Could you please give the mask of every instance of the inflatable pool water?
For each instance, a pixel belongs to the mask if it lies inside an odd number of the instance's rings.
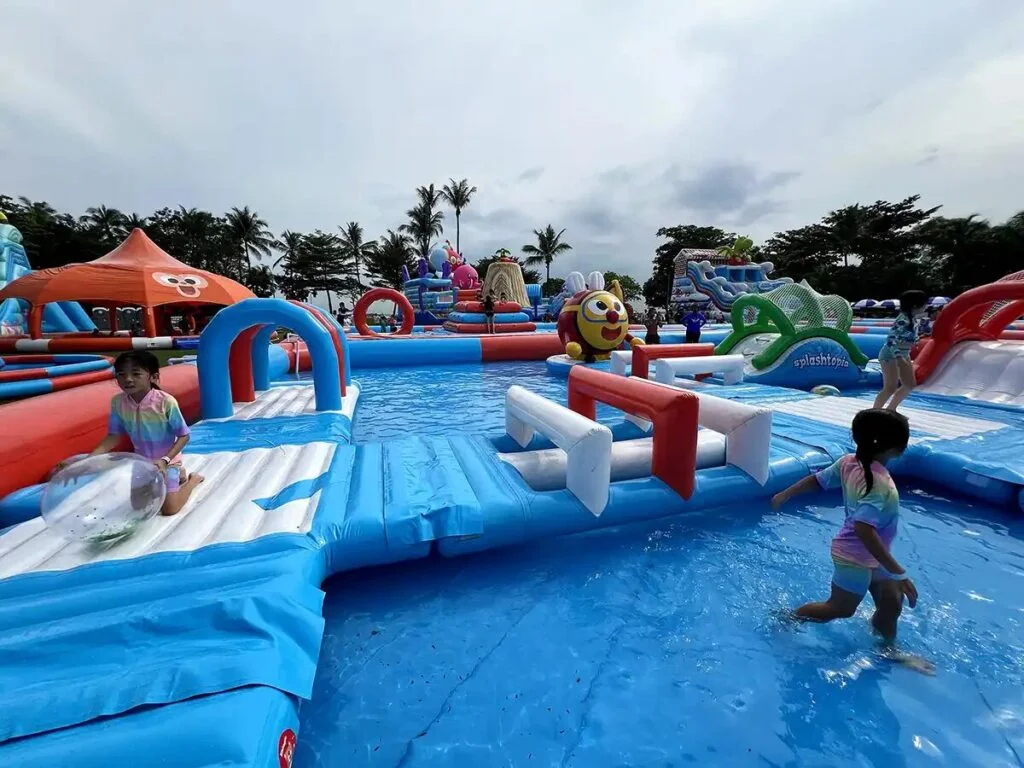
[[[0,757],[5,765],[46,765],[73,753],[77,766],[154,765],[171,753],[179,765],[271,765],[303,750],[299,703],[313,696],[317,673],[355,696],[319,718],[367,734],[423,700],[460,711],[461,680],[423,679],[418,654],[449,651],[419,645],[416,629],[367,625],[350,651],[324,641],[323,581],[331,574],[439,555],[453,557],[562,535],[740,504],[754,505],[850,449],[849,420],[874,394],[850,392],[835,398],[749,380],[747,358],[686,344],[682,351],[637,348],[629,360],[613,356],[609,371],[574,365],[565,378],[548,376],[541,352],[552,337],[349,340],[331,318],[311,306],[270,299],[247,299],[220,312],[202,334],[196,363],[162,370],[162,382],[195,426],[183,462],[207,477],[182,514],[148,521],[130,538],[101,550],[63,541],[35,516],[0,531],[0,612],[5,617],[0,658]],[[998,339],[1001,328],[970,321],[974,305],[1024,301],[1019,284],[949,305],[963,318],[937,328],[927,360],[937,360],[903,410],[911,420],[911,446],[894,470],[994,503],[1017,506],[1024,482],[1024,386],[1018,374],[1024,345]],[[65,392],[2,407],[8,441],[0,449],[0,495],[14,489],[23,509],[38,501],[37,483],[57,460],[94,444],[106,429],[103,403],[116,391],[111,381],[83,387],[77,412]],[[346,665],[383,632],[407,655],[385,713],[360,709],[362,668]],[[357,732],[345,752],[317,758],[312,741],[304,764],[458,764],[468,745],[450,753],[418,751],[415,732],[400,744],[361,743]],[[648,646],[623,623],[596,646],[575,645],[581,721],[564,726],[578,740],[563,746],[566,760],[580,745],[602,683],[583,684],[587,671],[621,647],[634,656]],[[501,707],[530,707],[510,694],[472,720],[490,734]],[[634,600],[659,570],[647,568],[630,577],[623,599]],[[358,434],[360,420],[388,419],[396,428],[385,437]],[[294,329],[306,347],[267,344],[277,325]],[[668,613],[657,642],[686,643]],[[515,622],[489,649],[479,649],[479,666],[505,642],[515,643]],[[282,358],[313,378],[274,377]],[[457,604],[461,594],[457,577],[444,589]],[[644,546],[653,557],[662,545],[654,533]],[[700,532],[689,535],[698,551],[708,539]],[[537,589],[506,582],[505,593]],[[597,566],[588,577],[599,582],[609,576]]]

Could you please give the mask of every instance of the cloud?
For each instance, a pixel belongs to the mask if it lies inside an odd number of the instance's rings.
[[[520,182],[529,182],[537,180],[544,174],[544,167],[536,166],[528,169],[522,172],[516,179]]]
[[[471,259],[533,240],[532,230],[552,223],[575,248],[553,264],[553,274],[604,267],[646,279],[659,227],[683,223],[714,224],[763,238],[780,229],[811,223],[835,206],[920,193],[925,204],[943,203],[947,216],[973,212],[998,221],[1023,207],[1019,175],[1024,159],[1019,123],[1024,105],[1024,5],[1017,0],[988,0],[983,14],[970,4],[880,0],[647,0],[639,4],[530,0],[504,5],[465,0],[393,0],[383,7],[309,0],[293,15],[267,0],[197,4],[188,14],[172,4],[149,4],[143,15],[132,0],[99,3],[13,3],[4,9],[0,69],[0,131],[3,165],[0,193],[43,199],[75,214],[98,202],[139,213],[178,203],[218,211],[249,204],[279,230],[327,230],[356,219],[371,237],[401,224],[420,184],[465,177],[480,190],[462,216],[462,248]],[[436,67],[438,40],[455,41],[460,67]],[[447,213],[444,236],[454,238],[454,215]]]

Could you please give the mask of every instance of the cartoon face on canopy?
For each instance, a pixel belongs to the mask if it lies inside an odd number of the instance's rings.
[[[176,290],[185,299],[195,299],[199,297],[203,288],[209,286],[205,278],[195,274],[173,274],[161,272],[154,272],[153,277],[159,284]]]

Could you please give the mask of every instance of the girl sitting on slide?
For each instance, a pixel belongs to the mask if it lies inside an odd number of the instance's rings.
[[[108,434],[89,456],[113,452],[125,434],[130,438],[135,452],[152,461],[165,476],[167,494],[160,513],[166,516],[174,515],[183,508],[194,490],[205,479],[196,473],[188,474],[181,463],[180,454],[189,440],[190,431],[175,398],[159,388],[159,360],[149,351],[131,351],[120,354],[115,360],[114,367],[117,382],[123,392],[112,399],[108,427]]]

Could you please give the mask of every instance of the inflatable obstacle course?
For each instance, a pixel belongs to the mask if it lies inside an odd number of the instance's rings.
[[[739,296],[732,304],[730,318],[733,331],[715,348],[718,355],[740,354],[747,360],[746,379],[779,386],[833,385],[840,388],[866,383],[863,370],[868,360],[848,335],[853,319],[851,307],[843,297],[817,294],[805,281],[799,284],[786,284],[764,294]]]

